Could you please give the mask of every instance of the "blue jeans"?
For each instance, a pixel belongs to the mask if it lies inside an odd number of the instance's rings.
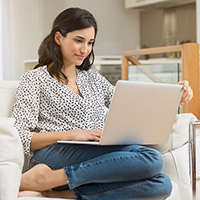
[[[73,189],[76,199],[81,200],[94,200],[98,199],[103,200],[114,200],[121,199],[125,200],[132,199],[153,199],[151,200],[160,199],[165,199],[170,195],[172,188],[170,179],[165,175],[160,173],[163,168],[163,159],[160,153],[153,149],[142,146],[135,145],[123,146],[106,146],[84,145],[55,144],[35,152],[35,154],[31,160],[30,167],[40,163],[46,163],[52,170],[64,168],[68,182],[68,186],[64,186],[56,189],[64,190],[68,188]]]

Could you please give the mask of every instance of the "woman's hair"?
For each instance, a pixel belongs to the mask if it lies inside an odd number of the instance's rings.
[[[95,19],[91,13],[83,9],[77,8],[68,8],[59,14],[55,19],[52,28],[51,32],[43,41],[40,46],[38,50],[39,59],[38,63],[34,68],[34,69],[45,65],[51,65],[51,66],[48,70],[51,76],[55,76],[58,80],[59,81],[64,78],[64,79],[68,84],[68,79],[65,75],[61,70],[63,66],[63,57],[62,55],[60,46],[56,43],[54,37],[56,32],[58,31],[63,35],[61,36],[66,37],[68,33],[77,30],[93,27],[95,31],[95,36],[96,38],[97,30],[97,24]],[[80,66],[76,66],[77,69],[84,70],[89,70],[92,65],[94,61],[94,54],[93,49],[92,49],[91,53],[85,58],[83,62]]]

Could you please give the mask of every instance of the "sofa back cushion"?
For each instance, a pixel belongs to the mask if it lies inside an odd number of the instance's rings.
[[[10,117],[11,115],[11,113],[12,107],[16,99],[15,100],[15,95],[19,82],[20,81],[0,81],[0,117]]]
[[[12,118],[0,118],[0,139],[1,143],[0,148],[0,200],[13,200],[17,199],[21,178],[22,169],[24,157],[23,156],[23,151],[20,139],[17,131],[14,127],[14,119]]]

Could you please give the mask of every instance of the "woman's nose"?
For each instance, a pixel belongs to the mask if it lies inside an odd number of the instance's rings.
[[[88,51],[88,45],[87,44],[83,44],[81,47],[81,53],[86,54]]]

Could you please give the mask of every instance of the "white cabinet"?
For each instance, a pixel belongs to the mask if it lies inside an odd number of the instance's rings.
[[[125,0],[125,8],[139,8],[146,7],[154,5],[161,7],[168,7],[182,5],[196,2],[196,0]]]

